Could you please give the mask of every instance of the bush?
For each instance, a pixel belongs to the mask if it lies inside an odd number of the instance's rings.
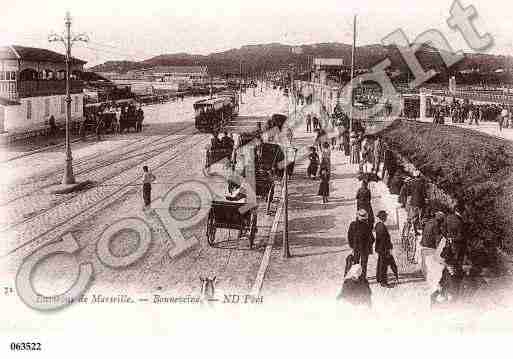
[[[478,248],[499,246],[509,252],[513,252],[513,143],[475,131],[452,126],[436,125],[399,119],[379,133],[393,151],[405,157],[431,181],[438,187],[459,202],[467,206],[466,214],[469,218],[471,223],[469,231],[470,248]]]

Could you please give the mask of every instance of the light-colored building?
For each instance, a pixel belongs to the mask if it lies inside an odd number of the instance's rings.
[[[341,58],[315,58],[313,63],[315,71],[324,71],[339,70],[343,69],[343,59]]]
[[[201,86],[209,83],[208,71],[206,66],[157,66],[152,69],[152,71],[154,78],[159,78],[166,82],[185,83],[190,86]]]
[[[12,45],[0,47],[0,132],[22,129],[27,129],[48,123],[48,119],[53,115],[57,122],[65,121],[66,111],[65,95],[66,91],[65,70],[65,56],[56,52],[45,49]],[[80,75],[86,62],[72,57],[71,64],[71,81],[70,86],[72,102],[71,107],[72,119],[81,119],[83,114],[83,83],[80,79]]]

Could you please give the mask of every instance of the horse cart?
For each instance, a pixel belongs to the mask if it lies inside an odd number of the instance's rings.
[[[215,148],[211,148],[207,150],[206,155],[205,164],[205,168],[209,167],[213,164],[218,162],[225,158],[226,158],[230,159],[232,154],[233,148],[234,147],[217,147]]]
[[[247,203],[243,200],[237,201],[222,201],[214,200],[211,205],[208,217],[206,235],[208,244],[212,247],[215,243],[216,232],[218,228],[229,229],[234,229],[239,231],[238,236],[239,241],[244,236],[248,238],[250,248],[253,247],[255,236],[257,229],[257,215],[256,208],[253,208],[246,211],[241,211],[241,208]]]

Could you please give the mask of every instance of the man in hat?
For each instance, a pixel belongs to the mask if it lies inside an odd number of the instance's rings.
[[[368,186],[368,181],[364,179],[362,182],[361,186],[358,190],[356,195],[357,205],[357,210],[364,209],[368,217],[368,224],[372,231],[374,224],[374,215],[371,203],[371,192]]]
[[[396,278],[397,283],[398,281],[398,271],[397,266],[391,252],[393,247],[389,233],[385,223],[387,219],[388,215],[386,211],[380,210],[377,215],[378,220],[375,226],[376,237],[375,250],[378,256],[376,279],[383,287],[388,287],[387,270],[389,265],[391,266]]]
[[[362,278],[366,279],[368,259],[368,255],[372,254],[372,250],[374,239],[372,232],[372,227],[369,226],[368,219],[369,219],[367,211],[360,209],[357,213],[357,219],[350,224],[348,232],[348,240],[350,248],[353,250],[355,261],[360,263],[362,270]]]

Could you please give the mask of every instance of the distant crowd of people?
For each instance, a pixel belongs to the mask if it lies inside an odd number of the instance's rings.
[[[432,106],[427,117],[433,117],[434,124],[444,124],[446,118],[450,118],[452,123],[475,125],[479,125],[482,121],[491,122],[495,121],[498,123],[500,132],[505,128],[513,128],[513,124],[512,115],[513,107],[506,104],[481,104],[473,103],[468,100],[458,100],[454,98],[450,101],[443,100],[439,103]]]

